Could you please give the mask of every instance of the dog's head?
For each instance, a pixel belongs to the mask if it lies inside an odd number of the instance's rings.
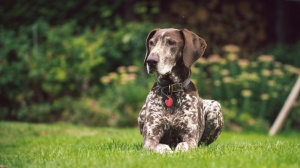
[[[206,46],[205,40],[198,36],[194,33],[185,29],[180,30],[171,28],[172,29],[155,29],[150,32],[146,40],[146,53],[144,61],[144,66],[147,66],[147,73],[157,73],[160,75],[164,75],[169,74],[178,61],[182,60],[185,67],[190,69],[193,63],[202,56],[205,50]]]

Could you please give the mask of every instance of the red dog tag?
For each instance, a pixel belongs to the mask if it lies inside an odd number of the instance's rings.
[[[168,97],[165,101],[165,103],[167,107],[171,107],[173,103],[173,99],[172,98],[168,96]]]

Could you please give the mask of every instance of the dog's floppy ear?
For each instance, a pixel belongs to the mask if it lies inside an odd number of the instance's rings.
[[[160,28],[155,28],[157,29],[153,29],[148,35],[146,41],[146,52],[144,62],[144,66],[146,66],[146,62],[150,51],[148,43],[149,43],[149,41],[153,36],[159,29]]]
[[[194,33],[186,29],[179,30],[182,34],[184,38],[185,44],[184,42],[183,55],[183,61],[185,66],[190,69],[193,63],[202,56],[205,50],[207,45],[204,39],[200,37]]]

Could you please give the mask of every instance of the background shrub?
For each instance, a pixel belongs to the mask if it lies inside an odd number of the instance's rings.
[[[257,53],[263,54],[261,53],[273,55],[276,59],[277,61],[288,64],[298,67],[300,67],[300,56],[299,58],[300,52],[300,43],[292,44],[285,44],[280,43],[276,44],[270,45],[266,47],[259,52]]]
[[[39,21],[29,26],[22,26],[16,31],[2,28],[0,42],[0,115],[1,119],[16,120],[36,122],[51,122],[62,121],[95,126],[137,126],[136,118],[155,79],[144,72],[142,64],[145,52],[145,39],[149,31],[156,27],[171,27],[171,25],[158,25],[147,22],[139,23],[133,22],[122,25],[119,29],[112,29],[97,27],[83,29],[77,27],[76,22],[70,22],[60,26],[49,26],[47,22]],[[296,79],[299,70],[293,66],[276,61],[274,56],[268,55],[255,56],[253,60],[241,59],[241,49],[234,45],[227,45],[216,54],[211,55],[207,60],[203,58],[198,61],[193,68],[192,79],[198,87],[201,97],[219,100],[223,107],[227,127],[262,128],[267,128],[274,120]],[[287,127],[293,127],[299,124],[299,111],[292,113],[293,117],[288,119]],[[281,58],[280,54],[275,58]],[[292,62],[297,61],[296,57]]]
[[[225,106],[224,114],[226,119],[239,125],[245,127],[255,127],[260,128],[264,125],[265,129],[274,121],[296,80],[299,74],[299,69],[293,66],[280,63],[275,60],[274,56],[270,55],[262,55],[251,61],[239,58],[239,47],[232,45],[228,45],[223,48],[224,52],[223,57],[219,55],[213,55],[209,57],[207,61],[200,59],[194,67],[194,73],[192,76],[197,84],[199,89],[200,95],[221,101],[223,106]],[[197,74],[203,72],[205,73],[200,75]],[[293,115],[300,115],[297,113]],[[297,121],[292,119],[295,123]]]
[[[57,108],[54,105],[55,101],[71,97],[74,101],[82,96],[97,97],[105,92],[104,86],[99,80],[101,77],[114,70],[121,65],[129,65],[133,63],[141,65],[140,61],[144,56],[144,40],[148,33],[149,29],[157,27],[150,23],[128,23],[119,30],[112,30],[100,28],[88,29],[78,31],[74,22],[67,23],[61,26],[51,27],[45,22],[39,21],[30,26],[25,26],[16,31],[1,29],[0,49],[0,87],[1,91],[0,95],[1,117],[9,119],[19,119],[27,121],[46,121],[52,115],[57,116],[54,118],[59,118],[62,109],[67,108],[68,104],[62,105]],[[39,113],[39,119],[34,119],[28,116],[34,113]]]

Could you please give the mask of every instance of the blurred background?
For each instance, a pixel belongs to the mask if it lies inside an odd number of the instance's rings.
[[[90,126],[132,127],[137,126],[137,116],[155,79],[144,72],[143,62],[145,51],[145,40],[149,31],[157,27],[187,28],[205,39],[208,47],[204,55],[193,67],[192,80],[197,84],[201,98],[220,100],[223,110],[226,129],[238,131],[245,130],[268,130],[282,107],[299,74],[300,60],[300,26],[299,22],[300,10],[300,0],[181,0],[113,0],[100,0],[57,1],[37,0],[24,1],[20,0],[0,0],[0,120],[39,122],[66,122]],[[300,110],[299,105],[293,108],[284,125],[285,130],[300,129]]]

